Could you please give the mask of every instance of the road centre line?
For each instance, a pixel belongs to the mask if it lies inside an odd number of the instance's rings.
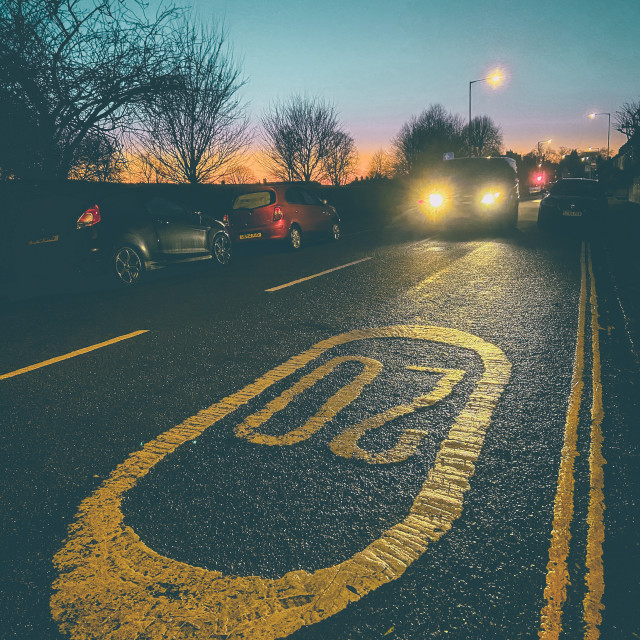
[[[96,350],[124,340],[129,339],[148,332],[150,330],[140,330],[122,336],[71,352],[67,354],[60,356],[26,367],[1,375],[0,380],[7,379],[13,377],[35,370]]]
[[[371,259],[373,258],[371,256],[355,261],[330,269],[323,271],[313,275],[292,281],[288,283],[271,288],[264,291],[270,293],[307,281],[327,274],[332,272],[352,266]]]
[[[567,586],[570,582],[567,563],[570,548],[571,534],[570,530],[574,507],[574,461],[577,456],[577,435],[584,382],[584,371],[587,300],[587,266],[585,262],[585,242],[581,249],[581,279],[577,343],[565,429],[564,444],[562,449],[557,491],[554,506],[554,514],[544,597],[546,601],[541,612],[541,627],[538,635],[541,640],[558,640],[562,631],[562,609],[567,597]],[[604,537],[604,481],[602,447],[602,421],[604,416],[602,393],[597,296],[590,245],[588,245],[588,272],[590,284],[590,318],[592,361],[592,394],[589,469],[590,482],[589,503],[587,516],[586,571],[585,581],[587,589],[583,602],[584,640],[598,640],[600,633],[602,602],[604,591],[603,549]]]

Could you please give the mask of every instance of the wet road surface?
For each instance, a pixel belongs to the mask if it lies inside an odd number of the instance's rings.
[[[104,283],[52,285],[52,293],[9,298],[3,313],[2,413],[3,489],[2,632],[9,638],[589,638],[640,638],[638,524],[638,363],[628,316],[612,271],[611,246],[605,239],[541,234],[535,226],[535,203],[523,203],[518,231],[505,237],[465,231],[411,237],[393,230],[347,236],[338,243],[311,245],[299,253],[248,250],[223,272],[203,265],[158,273],[136,291],[123,291]]]

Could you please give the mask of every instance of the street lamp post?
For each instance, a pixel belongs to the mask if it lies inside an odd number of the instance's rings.
[[[552,140],[550,139],[546,139],[548,140],[542,140],[537,142],[538,156],[538,161],[541,162],[542,156],[541,150],[541,146],[539,146],[543,143],[548,144],[550,144]]]
[[[469,117],[468,130],[469,156],[471,156],[472,144],[471,122],[472,114],[472,110],[471,106],[472,102],[472,85],[479,82],[488,81],[495,86],[501,82],[502,78],[500,74],[496,73],[495,74],[480,79],[474,80],[469,82]]]
[[[600,113],[591,113],[588,117],[594,120],[596,116],[603,115],[608,115],[608,126],[607,149],[607,160],[609,159],[610,151],[610,132],[611,116],[610,112],[604,112]]]

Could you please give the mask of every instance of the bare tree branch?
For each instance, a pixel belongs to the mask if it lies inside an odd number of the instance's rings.
[[[381,149],[374,153],[370,161],[367,176],[371,179],[376,179],[391,178],[393,174],[393,157],[387,152]]]
[[[266,169],[278,179],[289,181],[320,181],[328,177],[326,162],[332,150],[339,148],[336,144],[338,134],[344,135],[339,124],[336,110],[334,106],[318,98],[308,98],[297,95],[284,102],[274,104],[262,120],[264,143],[262,148],[263,156],[262,161]]]
[[[423,170],[432,164],[441,160],[444,153],[453,152],[457,155],[466,151],[466,143],[464,135],[465,126],[460,116],[447,112],[441,104],[433,104],[418,116],[414,116],[405,124],[392,142],[395,159],[395,169],[398,174],[410,175]]]
[[[213,181],[224,177],[230,166],[249,144],[250,139],[244,105],[239,98],[239,92],[245,82],[229,48],[223,31],[214,27],[200,28],[185,20],[174,31],[166,44],[167,53],[174,62],[174,82],[171,88],[143,103],[139,113],[142,144],[153,159],[158,170],[169,181],[195,184]]]
[[[628,140],[640,131],[640,101],[635,102],[625,103],[620,110],[615,112],[615,124],[616,130],[624,134]]]
[[[339,186],[346,183],[349,179],[355,175],[355,171],[358,161],[358,154],[356,150],[354,139],[348,134],[342,131],[336,131],[329,144],[323,164],[325,172],[332,185]]]
[[[471,131],[469,135],[469,126],[466,127],[464,135],[466,139],[470,141],[471,147],[471,155],[478,157],[483,156],[500,155],[502,151],[503,142],[501,129],[493,121],[490,117],[483,115],[473,118],[471,125]]]
[[[80,147],[87,136],[116,130],[125,123],[131,105],[160,90],[169,80],[164,45],[167,29],[179,12],[170,6],[160,9],[154,17],[148,18],[141,0],[0,0],[0,102],[8,101],[19,105],[29,117],[17,122],[23,128],[26,141],[32,145],[31,166],[22,166],[22,173],[34,172],[49,178],[66,179]],[[36,131],[30,136],[29,127]]]

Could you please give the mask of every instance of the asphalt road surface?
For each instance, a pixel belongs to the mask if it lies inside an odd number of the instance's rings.
[[[61,281],[43,272],[37,286],[5,296],[0,317],[3,343],[0,375],[2,484],[0,636],[4,638],[145,639],[377,639],[640,638],[638,351],[634,336],[633,283],[614,237],[540,233],[535,224],[536,203],[522,203],[518,231],[500,236],[471,231],[418,236],[391,229],[348,235],[335,244],[313,244],[296,253],[279,250],[244,250],[226,270],[199,264],[153,273],[140,288],[125,291],[103,281]]]

